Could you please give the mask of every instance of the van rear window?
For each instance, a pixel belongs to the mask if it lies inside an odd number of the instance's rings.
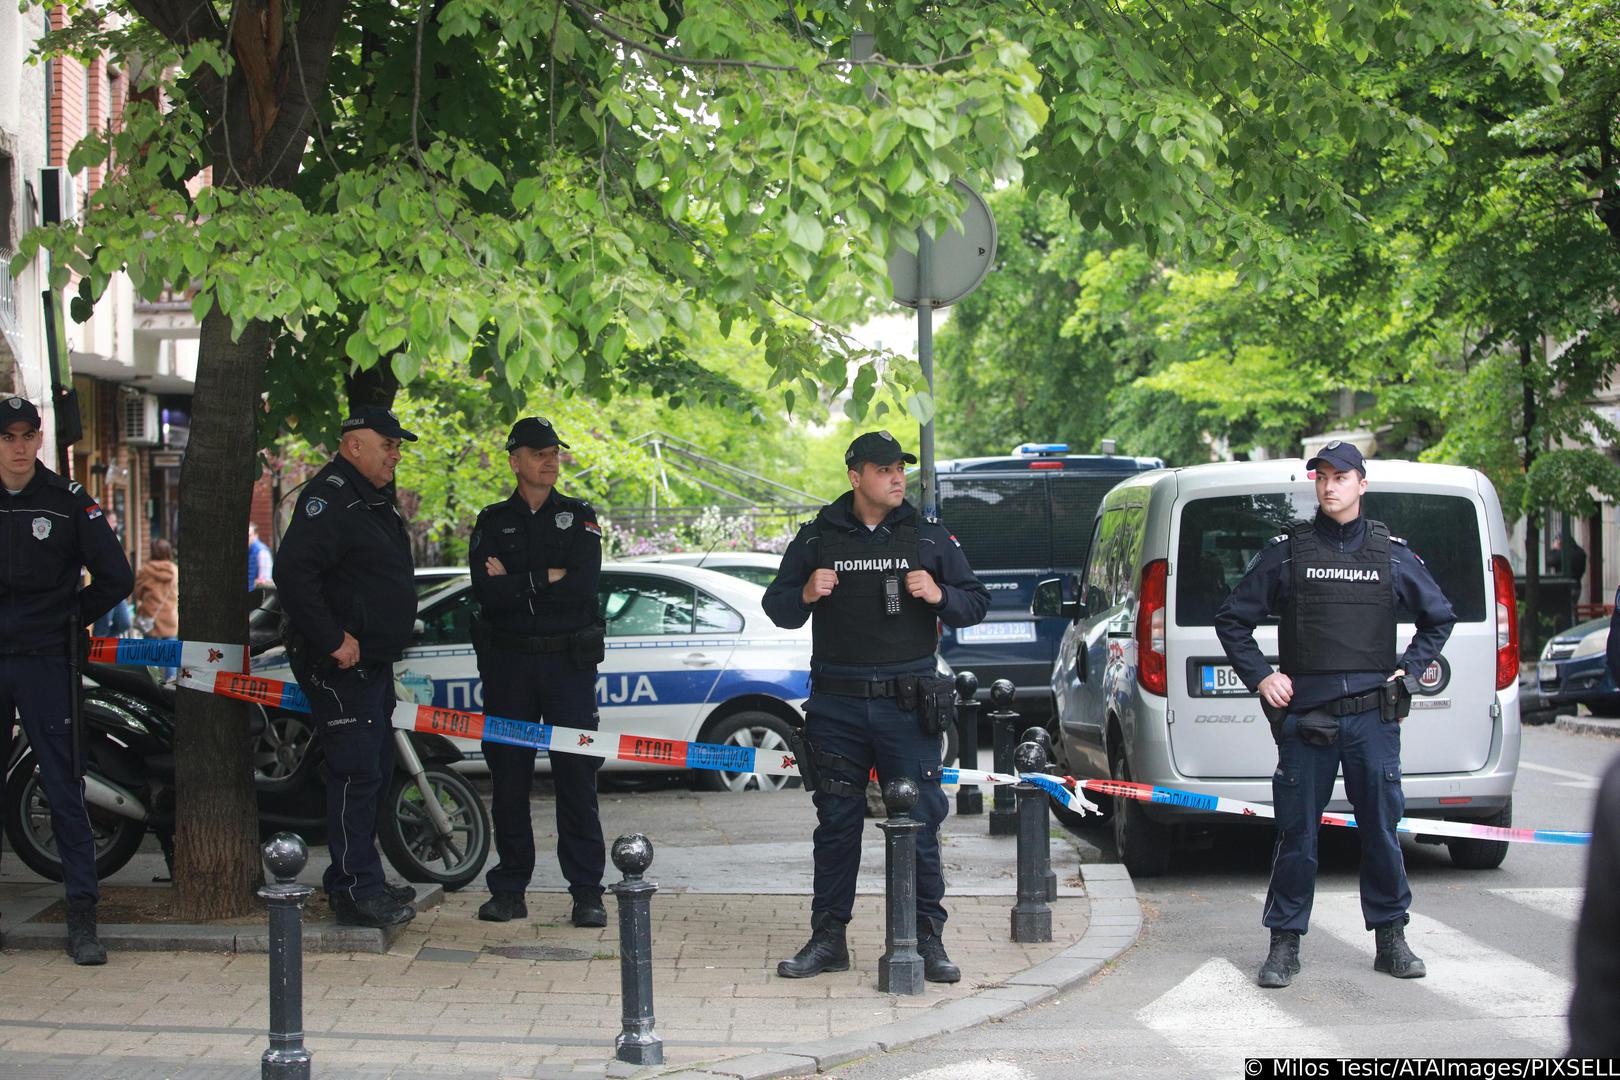
[[[974,570],[1078,571],[1085,566],[1097,512],[1106,494],[1130,473],[1069,471],[1021,476],[982,477],[968,473],[939,476],[939,511],[941,522],[958,538]]]
[[[1183,626],[1210,626],[1220,605],[1241,578],[1250,560],[1293,521],[1315,516],[1316,502],[1312,492],[1216,497],[1190,501],[1183,507],[1176,565],[1176,624]],[[1362,503],[1366,516],[1386,523],[1394,535],[1402,537],[1423,560],[1462,622],[1479,622],[1487,618],[1483,558],[1475,504],[1465,497],[1425,493],[1368,491]],[[1410,622],[1411,613],[1401,610],[1399,619]]]

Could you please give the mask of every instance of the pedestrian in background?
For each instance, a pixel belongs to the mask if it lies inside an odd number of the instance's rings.
[[[178,570],[172,546],[166,539],[158,538],[152,542],[151,557],[142,564],[135,576],[134,599],[136,624],[146,636],[157,638],[173,638],[178,636]]]
[[[256,525],[250,521],[248,528],[248,590],[273,584],[273,560],[269,547],[260,540]]]

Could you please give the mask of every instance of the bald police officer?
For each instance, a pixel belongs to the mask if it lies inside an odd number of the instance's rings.
[[[1403,938],[1411,897],[1395,825],[1405,811],[1400,779],[1400,721],[1409,702],[1411,684],[1440,654],[1455,621],[1453,609],[1417,555],[1382,523],[1364,518],[1360,503],[1367,484],[1363,455],[1353,444],[1335,441],[1310,460],[1319,506],[1313,521],[1296,522],[1257,556],[1215,617],[1216,631],[1238,676],[1265,704],[1279,751],[1272,792],[1278,838],[1262,923],[1271,930],[1270,950],[1257,976],[1260,987],[1284,988],[1299,971],[1299,940],[1308,928],[1318,861],[1317,830],[1341,766],[1362,846],[1361,904],[1366,927],[1376,935],[1375,969],[1400,978],[1422,978],[1427,971]],[[1280,671],[1273,671],[1254,641],[1253,630],[1263,618],[1279,616]],[[1397,657],[1396,614],[1403,608],[1413,615],[1417,631],[1404,653]]]
[[[393,665],[411,641],[416,613],[413,555],[406,527],[390,493],[403,441],[417,440],[388,409],[366,405],[343,421],[338,453],[300,492],[272,573],[285,615],[288,653],[294,675],[306,695],[322,749],[331,862],[323,883],[338,923],[374,927],[403,924],[415,917],[412,888],[387,884],[375,845],[378,804],[393,767],[392,711],[395,703]]]
[[[958,628],[981,622],[989,606],[989,593],[974,575],[956,539],[938,522],[923,520],[904,498],[905,464],[917,462],[887,431],[865,433],[852,441],[844,457],[850,489],[799,530],[764,598],[764,610],[779,627],[794,628],[813,621],[812,685],[800,761],[815,784],[814,887],[810,941],[794,957],[778,964],[781,977],[800,978],[849,968],[845,929],[852,916],[869,773],[875,764],[880,781],[906,776],[917,782],[922,796],[911,814],[927,826],[917,835],[917,941],[927,981],[955,983],[961,971],[947,956],[941,936],[946,917],[937,831],[949,808],[940,786],[941,734],[953,714],[953,681],[936,677],[937,622]]]
[[[52,826],[63,868],[67,905],[68,951],[77,965],[103,965],[107,955],[97,936],[96,911],[99,895],[93,836],[84,801],[82,775],[75,775],[70,728],[71,694],[78,692],[78,674],[69,667],[68,648],[76,648],[84,627],[97,620],[133,589],[132,570],[99,505],[77,484],[55,473],[36,460],[41,443],[41,417],[33,403],[15,395],[0,402],[0,604],[0,761],[10,760],[12,716],[19,712],[51,808]],[[81,568],[89,568],[92,582],[80,590]]]
[[[474,591],[479,607],[474,633],[486,714],[510,719],[594,730],[598,725],[595,685],[605,639],[597,593],[601,564],[601,532],[592,506],[556,490],[565,444],[545,417],[525,417],[515,424],[505,445],[517,487],[509,498],[480,511],[468,552]],[[499,863],[486,874],[491,897],[477,912],[482,921],[504,922],[528,916],[524,894],[534,871],[535,849],[529,804],[536,749],[485,741],[482,748],[491,773],[493,822]],[[600,759],[559,752],[549,756],[556,793],[557,856],[572,897],[571,920],[578,927],[605,927],[606,913],[602,900],[605,847],[598,811],[596,780]]]

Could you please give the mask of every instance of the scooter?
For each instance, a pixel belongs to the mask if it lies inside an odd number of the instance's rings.
[[[148,830],[155,835],[172,873],[175,798],[174,725],[176,690],[157,684],[146,669],[85,664],[82,705],[86,803],[96,847],[98,877],[106,877],[124,866],[135,854]],[[395,768],[378,809],[378,837],[384,853],[405,880],[459,889],[476,878],[488,856],[493,833],[488,811],[473,784],[449,767],[463,755],[441,736],[395,730]],[[32,750],[19,732],[5,775],[5,831],[15,852],[32,870],[53,881],[63,878],[49,808]],[[292,828],[314,843],[323,841],[326,824],[324,783],[319,774],[321,755],[318,742],[306,746],[279,771],[255,768],[255,787],[262,835]],[[267,733],[286,725],[255,704],[249,734],[259,748]]]

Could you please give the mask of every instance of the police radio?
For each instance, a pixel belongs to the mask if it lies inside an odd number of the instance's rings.
[[[898,573],[890,572],[884,575],[883,584],[884,613],[888,616],[897,616],[901,613],[900,583]]]

